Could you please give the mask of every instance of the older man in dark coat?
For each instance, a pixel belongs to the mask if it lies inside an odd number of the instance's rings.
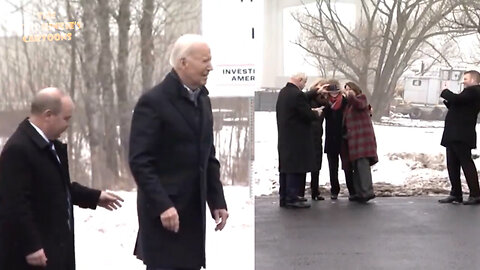
[[[311,126],[313,121],[319,117],[319,109],[311,109],[306,95],[301,91],[305,86],[307,79],[304,73],[300,73],[291,77],[289,81],[279,94],[276,105],[276,111],[278,135],[278,149],[279,161],[280,183],[280,207],[285,206],[291,208],[307,208],[311,206],[303,201],[299,200],[300,188],[305,182],[306,173],[314,170],[316,161]]]
[[[480,73],[476,71],[472,70],[464,73],[464,89],[461,93],[456,94],[447,89],[443,90],[441,95],[445,100],[444,102],[448,109],[445,120],[444,130],[441,142],[441,145],[446,147],[447,167],[451,184],[451,190],[450,194],[447,198],[439,200],[440,203],[447,203],[462,202],[468,205],[475,204],[480,204],[480,191],[477,170],[471,156],[471,149],[476,148],[476,132],[475,130],[477,117],[480,110]],[[467,201],[463,202],[463,196],[460,175],[460,168],[462,168],[470,191],[469,197]]]
[[[0,270],[26,270],[30,269],[63,270],[75,270],[74,241],[73,204],[86,208],[96,209],[97,204],[110,210],[120,206],[118,196],[85,187],[77,183],[71,183],[68,170],[68,158],[66,145],[56,139],[68,128],[73,109],[73,104],[70,98],[57,88],[47,88],[38,92],[32,103],[30,117],[21,122],[18,128],[5,145],[0,156]]]
[[[216,230],[221,230],[225,226],[228,214],[219,172],[220,165],[215,156],[215,149],[213,143],[213,120],[210,100],[205,86],[208,74],[212,70],[210,48],[201,36],[188,34],[179,38],[174,45],[170,59],[173,69],[161,83],[140,97],[133,114],[130,142],[130,167],[138,188],[137,204],[139,224],[139,229],[135,254],[147,265],[147,269],[199,269],[205,265],[205,245],[206,201],[217,224]]]

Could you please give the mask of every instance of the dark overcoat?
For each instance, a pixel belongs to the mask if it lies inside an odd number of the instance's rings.
[[[307,97],[298,87],[291,83],[287,83],[285,87],[280,90],[276,105],[276,111],[278,138],[279,172],[284,173],[303,173],[315,170],[315,156],[313,144],[312,123],[319,116],[311,110]]]
[[[54,144],[61,163],[57,160],[48,143],[34,128],[26,118],[19,126],[15,132],[6,143],[0,156],[0,270],[16,270],[39,269],[27,266],[25,256],[43,248],[47,258],[47,265],[46,270],[75,270],[74,247],[73,212],[72,204],[69,205],[67,198],[67,186],[71,195],[71,202],[81,207],[95,209],[100,195],[100,191],[91,189],[76,183],[71,183],[69,178],[67,149],[66,145],[56,140]],[[68,225],[69,218],[68,209],[71,214],[71,230]]]
[[[328,102],[323,110],[325,119],[325,139],[324,152],[332,155],[336,155],[340,154],[341,149],[342,137],[346,131],[343,128],[344,125],[343,120],[344,115],[344,111],[347,105],[347,101],[345,97],[342,97],[342,103],[341,107],[337,110],[333,110],[331,107],[332,103]]]
[[[443,134],[441,141],[441,145],[446,147],[453,143],[461,143],[467,146],[471,149],[476,148],[476,132],[475,128],[478,114],[480,110],[480,86],[476,85],[465,88],[462,92],[458,94],[454,93],[447,89],[443,90],[440,96],[445,99],[445,103],[448,107],[448,111],[445,118],[445,122]]]
[[[137,205],[139,224],[139,229],[135,253],[146,265],[154,267],[171,268],[199,268],[205,265],[205,243],[206,201],[212,211],[216,209],[227,209],[220,177],[220,165],[215,156],[215,150],[213,142],[213,121],[211,105],[207,89],[200,87],[197,105],[189,98],[188,92],[181,82],[176,72],[172,70],[161,83],[141,96],[134,110],[131,129],[129,161],[131,170],[138,187]],[[179,215],[180,228],[177,234],[163,228],[160,218],[160,214],[171,207],[175,207]]]
[[[349,159],[351,162],[361,158],[367,158],[372,166],[373,165],[378,162],[376,139],[370,115],[370,111],[366,97],[364,94],[354,96],[350,94],[347,98],[348,104],[344,112],[344,120],[346,131]]]
[[[315,166],[314,171],[318,171],[321,169],[323,156],[323,130],[324,114],[322,113],[320,117],[316,118],[312,123],[313,144],[315,155]],[[323,103],[317,101],[317,89],[314,89],[307,92],[307,97],[309,104],[311,108],[316,108],[327,105]]]

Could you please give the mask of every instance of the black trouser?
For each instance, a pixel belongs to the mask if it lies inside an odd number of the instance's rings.
[[[372,180],[371,169],[369,160],[366,158],[361,158],[352,162],[351,164],[353,168],[353,182],[355,187],[355,191],[358,198],[367,198],[374,195]]]
[[[298,195],[299,197],[303,197],[305,196],[306,184],[306,177],[302,179],[304,180],[299,184],[298,191]],[[306,176],[306,173],[305,174]]]
[[[477,170],[471,156],[471,149],[467,146],[461,143],[454,143],[446,147],[447,165],[448,172],[451,185],[451,190],[450,195],[457,197],[462,197],[462,191],[460,175],[460,167],[463,170],[466,180],[468,186],[470,191],[470,197],[476,197],[480,196],[480,191],[478,179]]]
[[[281,202],[292,202],[297,201],[300,194],[300,186],[302,183],[304,187],[305,184],[306,173],[280,173],[280,186],[279,193]]]
[[[327,157],[329,166],[329,172],[330,178],[331,190],[330,190],[332,195],[337,195],[340,191],[340,187],[338,177],[339,158],[339,154],[335,154],[327,153]],[[349,192],[350,197],[351,196],[355,195],[354,187],[353,182],[353,174],[351,166],[348,166],[349,169],[345,169],[344,172],[345,173],[346,185]]]
[[[313,171],[309,174],[311,174],[311,183],[310,185],[311,189],[311,193],[312,197],[315,197],[319,195],[319,175],[320,171]]]

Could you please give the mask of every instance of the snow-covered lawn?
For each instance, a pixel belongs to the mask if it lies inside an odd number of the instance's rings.
[[[444,125],[443,121],[426,121],[397,118],[395,119],[384,119],[381,124],[375,122],[374,126],[377,142],[379,162],[372,167],[373,183],[383,182],[395,185],[403,185],[415,181],[448,179],[448,174],[445,168],[445,148],[440,145]],[[275,112],[255,112],[255,160],[253,166],[253,180],[254,186],[253,191],[256,196],[274,193],[278,191],[278,167],[277,132]],[[328,162],[324,154],[320,176],[320,184],[323,185],[329,182]],[[339,177],[340,183],[344,183],[343,171],[339,171]],[[475,162],[480,169],[480,162],[477,158]],[[478,150],[473,150],[472,154],[478,154]],[[311,178],[307,176],[307,182]]]
[[[122,208],[111,212],[101,208],[94,211],[75,207],[76,254],[77,264],[77,270],[116,269],[145,270],[145,265],[133,256],[133,252],[138,226],[136,207],[136,192],[121,191],[117,192],[125,201]],[[207,265],[207,270],[221,270],[225,269],[242,270],[254,269],[254,209],[253,200],[250,196],[248,187],[228,186],[224,188],[230,216],[226,226],[222,232],[214,232],[215,225],[213,220],[207,215],[207,237],[206,241]]]

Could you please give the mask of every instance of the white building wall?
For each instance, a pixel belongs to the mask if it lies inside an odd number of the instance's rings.
[[[262,20],[263,14],[263,0],[203,0],[202,31],[203,35],[209,42],[212,53],[212,62],[214,70],[210,73],[207,85],[211,95],[216,96],[253,96],[255,90],[260,87],[260,79],[262,75],[262,41],[263,24]]]

